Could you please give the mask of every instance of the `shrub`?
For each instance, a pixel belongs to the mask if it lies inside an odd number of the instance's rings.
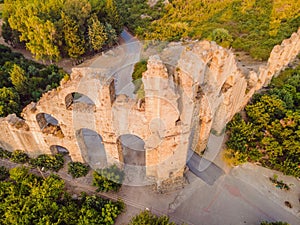
[[[229,34],[228,30],[227,30],[223,28],[217,28],[213,30],[211,36],[212,41],[216,41],[215,42],[223,47],[224,47],[228,48],[231,44],[233,40],[232,36]]]
[[[30,160],[30,164],[35,167],[43,167],[48,170],[56,171],[56,172],[60,170],[63,167],[64,163],[64,159],[63,155],[59,153],[59,154],[52,155],[48,155],[44,154],[40,155],[36,158]]]
[[[132,77],[133,81],[137,80],[142,78],[142,74],[147,70],[147,61],[145,60],[141,60],[141,61],[136,63],[134,67],[134,72],[133,70]]]
[[[118,192],[121,187],[124,179],[124,171],[120,170],[116,165],[112,165],[111,167],[103,169],[99,169],[93,172],[93,185],[97,187],[98,187],[97,192],[101,191],[105,192],[112,191],[110,190]]]
[[[72,175],[73,178],[77,178],[82,177],[87,175],[90,169],[90,167],[89,166],[84,164],[80,162],[71,162],[69,163],[68,164],[68,173]]]
[[[0,181],[6,180],[9,176],[9,172],[7,168],[3,166],[0,166]]]
[[[28,162],[29,158],[29,156],[23,151],[19,150],[15,150],[11,155],[11,158],[10,158],[12,162],[19,163],[24,163]]]
[[[131,225],[150,224],[156,224],[173,225],[177,225],[174,223],[169,221],[169,218],[166,216],[157,217],[157,216],[153,214],[149,211],[148,210],[144,210],[139,214],[132,218],[129,224],[130,225]]]
[[[285,222],[278,221],[276,222],[270,222],[264,221],[260,223],[262,224],[260,225],[291,225],[289,223]]]
[[[11,152],[4,149],[0,148],[0,158],[5,159],[9,159],[11,157],[12,153]]]

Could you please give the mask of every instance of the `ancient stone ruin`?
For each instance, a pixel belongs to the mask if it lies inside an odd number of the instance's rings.
[[[69,80],[62,82],[60,87],[43,95],[39,102],[30,104],[23,110],[22,119],[12,115],[0,119],[1,132],[0,137],[0,146],[11,151],[18,149],[26,151],[29,155],[34,156],[41,154],[53,154],[57,152],[68,152],[72,160],[89,163],[92,167],[99,168],[114,164],[121,166],[128,165],[143,166],[145,175],[159,184],[166,180],[182,177],[186,163],[188,148],[199,153],[205,148],[209,135],[212,131],[217,135],[223,133],[227,122],[239,111],[245,106],[255,91],[259,90],[291,62],[300,53],[300,30],[288,39],[283,41],[281,45],[275,46],[266,65],[260,67],[257,71],[243,67],[238,64],[232,51],[221,47],[212,42],[203,41],[186,44],[170,44],[158,55],[149,56],[147,71],[143,73],[142,81],[144,86],[145,99],[138,99],[129,97],[124,94],[116,94],[114,71],[110,68],[102,68],[82,67],[74,68]],[[125,61],[117,60],[120,66]]]

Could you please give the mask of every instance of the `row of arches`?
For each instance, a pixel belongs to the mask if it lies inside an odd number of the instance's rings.
[[[36,120],[38,124],[41,131],[46,134],[51,134],[59,137],[63,139],[64,135],[61,128],[60,129],[59,123],[57,119],[51,115],[46,113],[38,113],[36,116]],[[74,106],[78,105],[83,109],[85,110],[93,108],[95,111],[95,103],[88,97],[87,96],[77,92],[74,92],[69,94],[65,97],[65,101],[66,109],[69,110],[73,110]],[[78,106],[77,109],[79,108]]]
[[[107,158],[106,151],[104,146],[102,137],[95,131],[87,128],[83,128],[78,130],[75,135],[84,160],[91,165],[97,167],[101,168],[107,166]],[[117,143],[121,149],[122,154],[123,155],[119,157],[122,158],[125,165],[136,165],[143,166],[146,164],[145,159],[145,144],[143,140],[135,135],[129,134],[125,134],[118,137]],[[41,131],[46,134],[51,134],[58,137],[63,138],[64,136],[63,132],[59,124],[59,121],[52,115],[45,113],[37,113],[36,116],[36,120]],[[73,92],[65,96],[65,105],[67,110],[74,110],[78,106],[86,108],[95,107],[95,103],[87,96],[83,94],[77,92]],[[70,152],[67,149],[58,145],[54,145],[49,147],[52,154],[60,153],[67,154]]]
[[[90,129],[82,128],[76,132],[76,138],[78,142],[81,153],[85,162],[89,164],[95,168],[103,168],[107,166],[107,156],[105,148],[102,137],[96,132]],[[142,139],[135,135],[129,134],[125,134],[118,137],[118,143],[122,150],[122,156],[124,165],[130,165],[145,166],[145,143]],[[63,154],[69,154],[69,151],[65,148],[59,145],[53,145],[49,147],[52,154],[62,153]]]
[[[82,155],[85,161],[95,167],[103,167],[107,166],[107,157],[105,148],[102,137],[96,132],[87,128],[83,128],[76,132],[77,141],[81,150]],[[145,166],[146,163],[145,158],[145,143],[142,139],[135,135],[129,134],[120,135],[117,142],[121,149],[123,161],[124,165],[134,165]]]

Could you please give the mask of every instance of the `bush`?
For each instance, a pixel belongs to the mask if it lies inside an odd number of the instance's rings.
[[[40,155],[36,158],[30,160],[30,164],[35,167],[43,167],[48,170],[56,171],[56,172],[60,170],[63,167],[64,163],[64,158],[62,154],[49,155],[43,154],[41,155]]]
[[[0,148],[0,158],[5,159],[9,159],[11,157],[12,153],[11,152],[4,149]]]
[[[0,166],[0,181],[6,180],[9,176],[9,172],[7,168],[3,166]]]
[[[133,81],[137,80],[142,78],[142,74],[147,70],[147,61],[145,60],[141,60],[141,61],[136,63],[134,67],[134,72],[133,70],[132,77]]]
[[[15,150],[11,155],[11,158],[10,158],[12,162],[19,163],[24,163],[28,162],[29,158],[29,156],[23,151],[19,150]]]
[[[211,37],[212,41],[216,41],[215,42],[223,47],[227,47],[226,48],[230,47],[231,43],[233,42],[233,38],[232,37],[226,29],[222,28],[217,28],[212,31]]]
[[[146,210],[144,211],[143,211],[139,214],[131,219],[129,225],[138,225],[145,224],[149,225],[156,224],[173,225],[177,225],[174,223],[169,221],[169,218],[166,216],[164,216],[158,217],[150,212],[151,211]]]
[[[262,224],[260,225],[291,225],[289,223],[285,222],[277,221],[279,222],[270,222],[264,221],[260,223]]]
[[[104,192],[113,191],[117,192],[121,188],[123,180],[124,180],[124,172],[121,170],[115,165],[112,166],[108,168],[95,170],[93,174],[93,185],[97,187],[98,187],[97,192],[102,191]]]
[[[73,178],[77,178],[82,177],[87,175],[90,169],[90,167],[89,166],[84,164],[80,162],[71,162],[69,163],[68,164],[68,173],[72,175]]]

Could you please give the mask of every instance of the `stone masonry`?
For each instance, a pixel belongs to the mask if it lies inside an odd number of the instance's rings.
[[[86,146],[82,137],[83,129],[88,129],[98,134],[105,149],[106,161],[108,165],[113,164],[123,165],[124,158],[119,136],[129,134],[134,135],[144,140],[146,175],[159,183],[168,179],[173,179],[183,176],[188,148],[200,153],[205,148],[210,132],[221,134],[230,118],[245,106],[255,91],[259,90],[291,62],[300,53],[300,29],[289,38],[283,41],[281,45],[275,46],[266,65],[260,67],[258,71],[249,70],[240,67],[237,63],[234,55],[229,49],[225,49],[212,42],[203,41],[186,44],[171,44],[159,55],[150,56],[147,67],[142,79],[145,95],[145,99],[133,99],[123,94],[116,96],[113,76],[107,76],[108,70],[85,67],[74,68],[69,80],[61,82],[60,87],[47,93],[36,103],[31,103],[23,110],[22,119],[12,115],[0,119],[0,146],[11,151],[18,149],[26,151],[29,155],[34,156],[41,154],[52,154],[57,146],[67,149],[73,161],[89,162],[90,149]],[[167,57],[174,56],[171,60]]]

